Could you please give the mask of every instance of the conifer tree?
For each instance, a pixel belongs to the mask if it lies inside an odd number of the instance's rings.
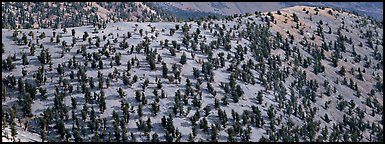
[[[345,76],[346,71],[344,67],[345,66],[341,66],[339,73],[341,76]]]
[[[23,61],[22,62],[23,65],[28,65],[29,63],[26,53],[23,53],[22,58]]]
[[[184,51],[181,57],[180,63],[183,65],[186,64],[187,58],[185,53]]]

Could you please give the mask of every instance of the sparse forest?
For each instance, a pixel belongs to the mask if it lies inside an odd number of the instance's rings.
[[[383,142],[383,23],[369,18],[355,15],[350,12],[335,10],[330,8],[298,6],[265,13],[259,12],[233,15],[220,19],[214,16],[182,22],[160,22],[160,16],[150,12],[136,13],[145,6],[134,3],[70,3],[74,9],[66,9],[68,3],[44,3],[36,5],[5,2],[2,6],[2,135],[11,141],[68,142],[250,142],[362,142]],[[94,11],[103,13],[104,9],[116,11],[101,19]],[[53,9],[47,9],[48,5],[58,5]],[[40,29],[34,29],[34,24],[38,24]],[[98,5],[99,9],[90,6]],[[38,15],[30,15],[38,11]],[[143,16],[138,19],[134,15]]]

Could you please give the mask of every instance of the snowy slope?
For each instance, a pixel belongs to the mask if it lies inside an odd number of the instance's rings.
[[[115,80],[111,80],[111,87],[102,89],[106,94],[106,102],[107,108],[105,112],[101,113],[97,104],[88,104],[89,107],[94,107],[98,118],[107,118],[110,132],[113,132],[112,121],[112,114],[115,109],[121,117],[120,101],[117,89],[122,88],[127,95],[123,100],[129,104],[134,110],[127,125],[128,133],[133,132],[138,141],[147,141],[142,132],[138,130],[136,123],[140,117],[136,113],[139,103],[135,99],[135,91],[140,90],[146,77],[150,81],[149,86],[144,93],[149,102],[144,107],[142,120],[146,120],[150,116],[153,128],[150,134],[158,133],[160,141],[165,141],[165,132],[161,125],[161,118],[173,112],[171,107],[174,105],[175,91],[180,90],[183,96],[187,78],[189,78],[194,88],[197,81],[193,74],[193,66],[202,71],[202,64],[197,61],[201,59],[207,63],[207,55],[186,48],[182,43],[183,38],[182,27],[184,23],[159,22],[155,23],[121,22],[117,23],[108,23],[107,28],[96,34],[90,33],[95,29],[91,26],[76,27],[67,29],[68,33],[63,33],[61,29],[54,30],[63,36],[60,40],[66,41],[69,46],[72,42],[71,30],[76,29],[75,37],[79,38],[75,46],[61,58],[61,43],[57,44],[49,42],[52,35],[52,29],[41,29],[33,30],[21,29],[22,33],[34,32],[38,36],[44,31],[47,37],[40,41],[49,51],[52,56],[54,69],[50,72],[46,64],[47,83],[41,85],[48,90],[48,100],[42,100],[39,91],[32,105],[32,112],[36,118],[31,120],[32,124],[29,128],[37,132],[41,131],[38,123],[38,119],[46,108],[54,106],[54,91],[59,79],[56,68],[59,63],[67,63],[74,55],[77,61],[83,65],[84,60],[80,54],[76,54],[81,44],[88,45],[87,40],[83,42],[82,37],[84,32],[88,32],[90,37],[99,36],[101,40],[101,47],[109,41],[112,43],[111,47],[122,54],[121,65],[117,66],[114,61],[112,69],[109,64],[112,59],[102,56],[104,67],[100,70],[103,74],[104,78],[116,68],[121,74],[126,71],[127,61],[137,57],[140,67],[132,66],[130,80],[136,74],[139,80],[130,87],[123,84],[121,75]],[[294,122],[296,126],[304,125],[304,120],[294,115],[287,116],[284,112],[286,108],[280,108],[276,93],[272,90],[266,90],[259,78],[260,72],[251,69],[256,81],[254,85],[237,80],[244,93],[238,103],[234,103],[228,94],[218,85],[222,82],[228,84],[230,73],[226,69],[235,62],[226,59],[225,67],[215,69],[213,86],[218,93],[215,97],[209,93],[207,89],[207,80],[201,84],[202,94],[202,107],[198,109],[192,106],[193,98],[189,97],[188,104],[184,106],[184,111],[187,112],[187,107],[192,107],[191,111],[184,116],[176,115],[172,124],[182,133],[181,141],[187,141],[192,129],[190,118],[199,110],[202,118],[204,114],[203,108],[208,105],[211,109],[208,119],[210,125],[218,121],[218,114],[213,104],[216,97],[220,101],[227,94],[229,98],[229,105],[220,105],[221,109],[225,111],[229,120],[227,128],[222,128],[218,136],[218,141],[227,141],[228,135],[226,129],[235,122],[231,116],[232,109],[241,115],[245,110],[251,111],[251,105],[260,108],[265,124],[262,128],[251,126],[252,135],[250,141],[258,141],[263,137],[268,138],[267,130],[270,124],[267,112],[269,107],[273,106],[276,110],[276,118],[282,117],[282,122],[277,124],[277,128],[284,126],[289,119]],[[325,72],[317,75],[313,73],[312,66],[300,69],[307,72],[306,78],[317,80],[319,87],[317,92],[316,103],[311,103],[311,107],[316,107],[318,110],[314,119],[321,122],[320,127],[328,127],[330,132],[333,125],[341,122],[346,111],[336,110],[337,101],[337,95],[341,95],[348,101],[353,100],[357,106],[367,111],[363,121],[370,123],[377,123],[381,120],[382,114],[370,115],[372,108],[366,106],[365,99],[375,83],[375,75],[383,75],[383,69],[377,70],[369,67],[364,75],[365,81],[359,81],[347,72],[347,77],[354,79],[362,93],[362,97],[358,98],[354,96],[355,92],[346,86],[334,83],[338,77],[341,82],[341,77],[335,73],[340,69],[330,66],[330,61],[322,60],[321,62],[325,67]],[[300,35],[290,17],[291,13],[296,13],[303,25],[305,33],[314,34],[319,20],[328,23],[334,33],[341,23],[342,16],[350,32],[344,31],[352,39],[358,53],[372,57],[373,50],[366,46],[358,47],[359,42],[366,42],[365,38],[358,37],[362,34],[358,29],[350,28],[357,24],[353,22],[364,18],[341,12],[337,18],[327,15],[327,10],[321,10],[320,14],[312,17],[313,21],[309,21],[309,15],[302,11],[303,8],[309,9],[313,15],[312,7],[294,7],[281,10],[283,14],[279,16],[273,12],[278,24],[271,24],[270,32],[274,36],[278,31],[286,38],[286,30],[295,35],[294,43],[289,46],[299,48],[300,53],[305,57],[312,57],[300,43],[306,37],[315,44],[321,45],[318,35],[314,41],[310,40],[310,36]],[[171,76],[172,64],[179,62],[183,52],[187,54],[187,64],[181,66],[181,84],[169,83],[168,79],[162,78],[162,68],[160,63],[156,63],[156,70],[150,71],[144,52],[129,54],[131,46],[135,46],[144,39],[139,34],[139,29],[143,29],[143,37],[148,31],[148,38],[158,32],[160,36],[151,41],[150,48],[156,50],[168,67]],[[13,63],[17,65],[13,71],[3,70],[2,75],[3,80],[9,75],[13,75],[18,78],[22,76],[21,70],[24,66],[29,73],[23,80],[33,79],[33,75],[41,65],[36,56],[40,54],[41,49],[37,47],[35,56],[28,56],[30,64],[25,66],[21,65],[21,52],[30,52],[27,46],[17,46],[12,40],[12,34],[14,30],[2,29],[2,42],[5,48],[5,53],[1,55],[3,60],[16,53],[18,60]],[[231,21],[224,20],[212,21],[213,32],[204,29],[195,22],[187,22],[190,27],[189,35],[199,29],[203,38],[199,38],[199,43],[203,42],[208,45],[217,38],[213,33],[218,30],[213,25],[218,24],[221,28],[223,23],[229,32],[230,27],[237,37],[239,32],[246,31],[247,23],[266,25],[266,22],[262,22],[260,17],[252,16],[235,18]],[[71,96],[78,100],[76,115],[81,120],[81,112],[84,102],[84,94],[77,92],[76,87],[79,83],[76,79],[69,82],[74,86],[74,93],[67,95],[64,99],[70,120],[65,121],[65,127],[71,131],[73,123],[71,113]],[[150,110],[155,97],[152,92],[157,86],[155,78],[160,78],[167,98],[160,99],[160,111],[157,116],[153,116]],[[250,41],[245,38],[238,39],[234,37],[231,41],[232,51],[227,51],[222,48],[212,50],[214,58],[221,52],[225,53],[224,58],[229,54],[233,57],[238,44],[244,47],[250,46]],[[2,102],[2,106],[9,109],[17,100],[17,88],[7,88],[7,97]],[[363,62],[352,64],[353,58],[350,58],[351,46],[347,44],[347,52],[342,55],[347,58],[347,62],[340,60],[339,65],[344,65],[347,71],[352,67],[362,67]],[[181,46],[175,57],[170,55],[168,48],[161,48],[159,42],[169,39],[169,47],[172,47],[171,41],[176,40]],[[96,88],[91,89],[91,93],[100,93],[97,78],[98,69],[91,68],[89,61],[87,69],[87,76],[94,78]],[[377,33],[376,40],[383,40],[382,28],[368,22],[363,28]],[[38,134],[30,134],[19,129],[21,141],[40,141]],[[329,81],[331,86],[336,88],[336,92],[329,97],[319,95],[326,90],[322,84],[324,80]],[[128,39],[129,48],[125,50],[119,47],[119,43],[123,41],[123,34],[127,35],[127,32],[132,32],[132,37]],[[296,78],[291,75],[283,82],[288,94],[284,96],[290,100],[290,85]],[[49,139],[55,141],[61,141],[53,123],[50,127]],[[195,140],[210,141],[210,133],[206,133],[199,129]],[[290,67],[290,72],[293,73],[292,64],[295,58],[291,57],[288,61],[284,61],[278,68]],[[324,25],[325,37],[326,41],[336,40],[336,33],[326,34],[328,28]],[[263,91],[263,104],[257,104],[256,95],[259,90]],[[282,49],[271,50],[271,55],[277,55],[284,59],[284,53]],[[251,52],[248,52],[241,64],[245,63],[250,59],[257,63]],[[382,107],[382,92],[377,92],[372,98],[379,101]],[[174,28],[177,23],[180,27],[173,36],[169,36],[169,29]],[[102,49],[94,45],[87,49],[88,54]],[[322,118],[327,112],[333,122],[325,123]],[[88,131],[84,139],[89,142],[94,134]],[[71,69],[65,67],[65,78],[69,79]],[[369,132],[365,131],[362,141],[369,141]],[[323,106],[326,101],[331,101],[330,108],[326,110]],[[298,101],[298,105],[302,105],[301,96],[295,91]],[[88,117],[86,123],[81,122],[81,126],[88,127]],[[376,45],[382,54],[383,45]],[[380,62],[372,59],[373,66]],[[283,23],[284,19],[289,19],[289,23]],[[235,29],[240,21],[240,29]],[[192,58],[191,53],[195,53],[195,59]],[[151,32],[151,27],[155,27],[155,31]],[[118,43],[112,42],[117,37]],[[102,39],[103,35],[107,36],[106,40]],[[73,135],[69,141],[74,141]],[[237,66],[242,70],[241,65]],[[287,13],[287,18],[283,17]],[[95,38],[91,41],[95,43]],[[330,52],[326,52],[330,56]]]

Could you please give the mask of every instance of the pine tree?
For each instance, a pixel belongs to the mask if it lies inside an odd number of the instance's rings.
[[[122,90],[124,89],[120,88],[118,89],[118,93],[120,97],[121,98],[122,98],[126,96],[126,93]]]
[[[206,118],[210,113],[210,106],[208,105],[207,104],[205,108],[204,106],[205,116]]]
[[[80,138],[79,133],[77,129],[74,129],[73,135],[74,135],[75,142],[82,142],[83,141],[81,137]]]
[[[40,135],[43,143],[45,141],[47,137],[47,133],[45,129],[42,129]]]
[[[43,64],[46,64],[46,60],[45,62],[47,56],[46,55],[44,47],[41,51],[40,56],[38,56],[38,60]]]
[[[142,108],[143,107],[141,103],[140,105],[139,103],[137,112],[139,117],[142,117],[143,113]]]
[[[5,53],[5,48],[3,43],[2,42],[2,47],[1,52],[2,54]]]
[[[142,95],[142,100],[141,101],[143,105],[146,105],[147,104],[147,100],[143,92]]]
[[[122,65],[121,64],[120,59],[121,61],[121,54],[120,53],[116,53],[115,56],[115,61],[118,66]]]
[[[22,74],[24,78],[26,76],[28,71],[25,69],[25,67],[22,68]]]
[[[110,84],[110,78],[108,76],[106,79],[106,87],[109,88]]]
[[[103,85],[104,81],[102,76],[101,78],[100,76],[98,84],[99,85],[99,89],[103,89]]]
[[[90,88],[93,89],[95,87],[93,77],[90,77],[89,82]]]
[[[180,63],[183,65],[186,64],[187,58],[185,53],[184,51],[181,57]]]
[[[318,58],[317,58],[313,67],[314,71],[314,72],[317,76],[318,73],[320,73],[324,72],[324,67],[321,63],[321,60]]]
[[[188,138],[188,142],[194,142],[194,138],[192,134],[190,133]]]
[[[64,122],[61,118],[61,120],[57,120],[56,126],[55,126],[57,129],[61,137],[61,139],[64,139],[65,133],[65,129]]]
[[[100,142],[100,138],[99,133],[100,132],[96,131],[92,139],[92,142]]]
[[[24,44],[27,45],[28,41],[27,43],[28,39],[27,41],[27,36],[23,33],[22,39]]]
[[[165,138],[166,138],[166,142],[173,142],[173,138],[171,134],[167,131],[164,133],[166,133]]]
[[[146,122],[146,128],[149,130],[147,131],[151,131],[152,127],[153,129],[150,117],[149,116]]]
[[[258,103],[261,104],[262,104],[263,98],[262,99],[263,95],[262,97],[262,91],[258,91],[257,98]]]
[[[7,114],[3,108],[2,111],[2,130],[3,130],[8,127],[7,124],[7,116],[5,116],[9,114],[8,113]]]
[[[16,136],[18,133],[16,129],[16,124],[14,120],[14,117],[13,119],[12,117],[10,126],[11,128],[11,135],[13,138],[14,142],[16,142]]]
[[[129,77],[124,73],[123,74],[123,84],[125,85],[129,85],[130,83]]]
[[[340,71],[339,72],[341,76],[345,76],[346,71],[344,67],[345,66],[341,66]]]
[[[200,122],[200,128],[203,129],[204,132],[208,132],[208,124],[206,118],[203,118]]]
[[[274,117],[275,113],[274,112],[274,107],[273,106],[269,106],[267,114],[268,114],[269,119],[275,118]]]
[[[240,97],[236,91],[231,91],[232,98],[235,103],[238,103],[239,101],[239,97]]]
[[[362,71],[359,69],[358,70],[359,74],[358,75],[358,79],[362,81],[364,80],[363,77]]]
[[[164,62],[162,62],[162,72],[163,78],[167,78],[168,71],[167,64]]]
[[[157,133],[155,133],[152,135],[152,138],[151,142],[160,142],[159,139],[159,137]]]
[[[141,101],[141,94],[139,90],[136,90],[136,95],[135,99],[138,101]]]
[[[171,56],[176,56],[176,52],[175,48],[169,48],[169,49]]]
[[[105,108],[106,109],[105,94],[103,90],[100,91],[99,104],[99,108],[102,113],[104,113]]]
[[[29,63],[26,53],[23,53],[22,58],[22,64],[24,65],[28,65]]]
[[[236,139],[234,138],[235,134],[234,130],[232,129],[234,128],[229,128],[227,131],[228,135],[228,139],[227,142],[236,142]]]
[[[197,95],[194,95],[194,98],[192,102],[195,107],[200,108],[202,103],[201,104],[200,98],[199,100]]]
[[[15,64],[13,64],[13,61],[11,56],[8,56],[7,60],[6,67],[8,70],[11,70],[15,68]]]
[[[255,115],[255,122],[257,127],[261,128],[263,125],[263,119],[261,115],[261,112],[258,107],[256,107],[254,108],[253,106],[253,111]]]
[[[176,30],[171,28],[169,34],[170,32],[170,36],[173,36],[175,32],[175,31]]]
[[[215,125],[213,123],[211,126],[211,142],[217,142],[218,131]]]
[[[330,120],[327,114],[328,113],[325,113],[324,118],[324,119],[328,124],[330,121]]]
[[[143,35],[143,29],[141,29],[139,30],[140,36],[141,38]]]
[[[151,56],[150,54],[149,62],[150,68],[151,70],[155,70],[156,68],[155,56]]]
[[[293,16],[291,17],[293,17],[293,21],[297,23],[298,23],[299,19],[297,15],[294,13],[293,12]]]
[[[77,106],[76,102],[76,98],[75,97],[71,97],[71,101],[72,109],[75,110],[76,110],[76,104]]]
[[[219,109],[219,100],[216,98],[215,97],[214,104],[215,108],[218,109]]]
[[[120,125],[122,130],[122,140],[123,142],[127,142],[128,141],[127,130],[126,126],[124,121],[120,121]]]
[[[251,131],[251,127],[248,125],[247,129],[243,130],[242,129],[243,133],[241,134],[241,138],[242,142],[249,142],[250,138]]]
[[[75,29],[72,29],[71,33],[72,31],[72,36],[75,36],[76,32],[75,33]]]
[[[357,97],[361,97],[362,95],[360,91],[360,90],[357,89],[356,91],[356,95]]]
[[[152,109],[151,109],[154,115],[156,116],[157,115],[157,111],[158,113],[160,109],[159,108],[159,104],[155,102],[153,103],[152,104]]]
[[[193,74],[195,78],[199,78],[200,74],[200,70],[198,70],[198,68],[193,67]]]
[[[132,66],[131,65],[130,60],[128,60],[127,65],[127,71],[130,71]]]
[[[331,58],[332,62],[332,66],[335,67],[339,66],[338,65],[338,59],[339,55],[336,51],[335,53],[333,53]]]

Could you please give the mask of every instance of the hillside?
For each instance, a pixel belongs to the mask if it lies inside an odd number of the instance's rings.
[[[302,5],[303,6],[316,6],[320,7],[321,6],[325,7],[329,7],[347,10],[351,11],[355,11],[357,14],[374,17],[375,19],[379,20],[383,20],[383,2],[285,2],[284,4],[289,7],[294,6]]]
[[[131,21],[142,22],[179,22],[184,20],[195,19],[208,16],[220,18],[227,15],[254,13],[257,11],[267,12],[277,10],[288,7],[303,5],[308,6],[321,6],[342,9],[355,12],[358,14],[373,17],[378,20],[382,20],[383,12],[383,3],[367,2],[130,2],[126,3],[118,2],[42,2],[2,2],[2,28],[10,29],[20,28],[24,29],[33,28],[51,28],[76,27],[97,24],[104,26],[105,23],[114,22],[127,22]]]
[[[119,141],[123,142],[142,141],[154,142],[159,141],[175,142],[182,141],[227,141],[231,142],[284,141],[294,142],[311,141],[343,142],[348,141],[379,142],[383,140],[383,25],[371,19],[346,12],[331,9],[302,6],[297,6],[269,12],[235,16],[228,16],[224,19],[183,22],[123,22],[107,23],[105,28],[91,25],[61,29],[2,29],[2,109],[3,131],[16,130],[15,137],[26,131],[38,134],[43,141]]]
[[[178,9],[193,13],[194,12],[206,12],[224,15],[231,15],[238,14],[253,13],[256,11],[268,12],[269,11],[275,11],[284,8],[296,6],[303,6],[328,7],[342,9],[352,11],[354,11],[359,14],[373,17],[378,20],[382,20],[383,14],[383,2],[166,2],[164,3],[154,2],[155,4],[160,5],[167,5],[170,7],[178,8]]]
[[[284,5],[278,2],[166,2],[165,4],[176,7],[183,10],[192,11],[196,11],[209,12],[216,13],[224,15],[231,15],[238,14],[253,13],[256,11],[261,11],[265,12],[269,11],[278,10],[284,7]]]
[[[74,27],[102,23],[126,21],[161,21],[162,19],[157,13],[157,12],[140,2],[131,2],[127,3],[117,2],[108,3],[102,2],[2,2],[2,28],[15,28],[17,27],[26,29],[31,28],[53,28]]]

